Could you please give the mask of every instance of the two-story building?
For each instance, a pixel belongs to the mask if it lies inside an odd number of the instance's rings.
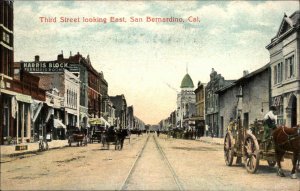
[[[234,80],[225,80],[224,77],[219,74],[213,69],[210,75],[210,80],[207,84],[207,85],[205,89],[205,120],[206,124],[208,127],[208,131],[214,136],[221,137],[221,135],[223,131],[219,126],[219,120],[218,122],[219,116],[219,98],[217,93],[216,95],[216,91],[223,87],[230,85]]]
[[[275,37],[271,39],[271,42],[265,47],[269,50],[270,56],[270,65],[272,74],[271,81],[271,97],[272,105],[277,106],[278,124],[283,124],[289,127],[293,127],[300,123],[300,12],[299,10],[290,15],[291,16],[284,15],[277,33]]]

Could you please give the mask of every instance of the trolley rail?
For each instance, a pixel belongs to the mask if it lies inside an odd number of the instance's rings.
[[[184,190],[184,189],[178,177],[175,172],[175,171],[171,165],[165,154],[163,150],[156,139],[156,137],[154,137],[154,138],[157,148],[160,152],[164,159],[165,164],[167,165],[173,176],[174,181],[175,181],[177,186],[179,190]]]
[[[134,177],[132,177],[134,172],[137,170],[137,165],[138,167],[139,162],[143,156],[144,152],[145,149],[148,144],[150,137],[153,138],[155,145],[158,151],[158,152],[163,159],[164,164],[172,175],[174,181],[176,185],[177,190],[184,190],[184,189],[178,177],[175,172],[175,171],[168,160],[162,148],[157,141],[155,136],[151,135],[149,135],[146,140],[134,163],[133,164],[127,176],[127,177],[122,185],[120,190],[126,190],[128,187],[130,180]]]

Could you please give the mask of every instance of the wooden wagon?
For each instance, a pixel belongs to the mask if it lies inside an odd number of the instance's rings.
[[[225,162],[227,166],[232,166],[234,158],[236,156],[236,163],[241,163],[243,158],[244,165],[249,173],[254,173],[258,170],[260,160],[266,160],[269,166],[274,167],[276,163],[274,146],[272,141],[263,141],[263,136],[264,130],[263,125],[263,121],[257,120],[248,128],[242,127],[240,119],[236,119],[236,120],[230,123],[227,129],[227,132],[224,139],[224,152]],[[292,153],[287,152],[284,157],[290,158],[292,157]]]
[[[79,146],[87,146],[87,137],[85,133],[81,131],[73,131],[71,134],[70,136],[69,134],[68,141],[69,146],[72,146],[72,143],[76,143],[78,147]]]

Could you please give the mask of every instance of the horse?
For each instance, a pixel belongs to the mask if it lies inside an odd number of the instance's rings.
[[[123,147],[125,137],[129,135],[128,132],[128,130],[126,129],[121,129],[116,132],[117,137],[118,141],[119,139],[121,144],[121,150]]]
[[[281,126],[275,129],[272,134],[274,143],[275,145],[275,155],[278,166],[277,174],[282,177],[286,176],[285,175],[282,170],[281,167],[281,160],[287,150],[293,153],[293,156],[292,161],[293,167],[291,173],[291,178],[295,179],[297,178],[296,171],[296,165],[298,160],[299,162],[300,146],[300,125],[298,125],[297,128],[290,128],[283,126]]]

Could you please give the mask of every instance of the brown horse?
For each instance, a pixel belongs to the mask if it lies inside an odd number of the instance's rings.
[[[292,161],[293,167],[291,173],[291,178],[295,179],[297,178],[296,171],[296,164],[298,159],[299,161],[300,147],[300,127],[298,124],[297,128],[290,128],[282,126],[279,127],[274,130],[273,135],[274,144],[275,144],[276,161],[278,165],[278,169],[277,173],[278,175],[283,177],[285,176],[281,168],[281,160],[287,150],[293,153],[293,156]]]

